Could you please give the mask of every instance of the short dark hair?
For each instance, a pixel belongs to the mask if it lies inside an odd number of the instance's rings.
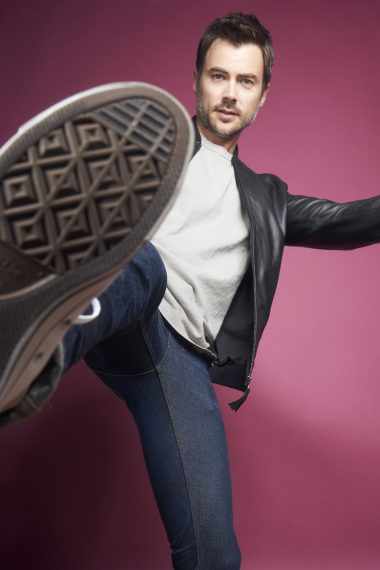
[[[264,91],[268,86],[271,78],[272,68],[274,61],[274,53],[272,40],[269,31],[263,27],[255,15],[246,14],[239,12],[231,12],[224,17],[215,19],[205,30],[200,39],[197,50],[196,63],[196,69],[199,74],[202,71],[206,54],[212,43],[217,39],[224,39],[236,46],[248,43],[254,43],[261,49],[263,56],[264,64],[263,87]]]

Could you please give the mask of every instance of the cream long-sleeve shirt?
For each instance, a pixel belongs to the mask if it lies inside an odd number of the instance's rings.
[[[214,144],[202,137],[202,146],[190,163],[181,190],[173,208],[153,237],[152,242],[160,254],[166,267],[168,278],[167,290],[159,308],[165,318],[175,330],[199,348],[205,350],[216,337],[234,295],[247,267],[249,255],[248,238],[249,234],[248,223],[243,213],[232,164],[232,156],[225,148]]]

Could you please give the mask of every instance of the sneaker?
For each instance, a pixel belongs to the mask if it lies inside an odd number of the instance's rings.
[[[19,407],[35,379],[41,374],[67,330],[95,297],[113,281],[119,272],[149,239],[171,205],[182,180],[186,166],[193,153],[193,126],[184,108],[168,93],[143,83],[116,83],[95,88],[66,99],[39,115],[21,128],[0,151],[0,414]]]

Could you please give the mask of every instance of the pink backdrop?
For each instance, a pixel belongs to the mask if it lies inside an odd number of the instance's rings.
[[[277,56],[271,91],[254,128],[245,134],[240,145],[241,155],[254,170],[275,172],[288,182],[291,191],[346,201],[378,193],[379,145],[379,0],[329,0],[255,0],[184,2],[173,0],[90,0],[58,2],[38,0],[8,3],[0,9],[0,41],[2,69],[0,134],[2,141],[32,115],[65,96],[94,85],[121,79],[150,81],[170,90],[193,112],[191,83],[195,46],[202,29],[211,19],[232,9],[253,10],[273,32]],[[286,250],[278,292],[257,360],[254,392],[239,414],[233,414],[226,405],[236,394],[218,388],[227,427],[233,476],[236,527],[243,552],[243,570],[324,569],[367,570],[380,568],[380,427],[379,296],[380,282],[379,245],[354,252],[324,252],[295,249]],[[47,409],[31,421],[0,432],[0,561],[3,569],[74,570],[159,570],[169,568],[168,549],[148,484],[135,428],[124,406],[81,364],[66,376]]]

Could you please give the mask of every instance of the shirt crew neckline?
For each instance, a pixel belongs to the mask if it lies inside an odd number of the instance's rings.
[[[232,160],[233,155],[221,145],[218,145],[212,142],[208,139],[201,133],[200,132],[201,138],[202,146],[206,147],[207,149],[217,153],[224,157],[226,159],[231,162]]]

